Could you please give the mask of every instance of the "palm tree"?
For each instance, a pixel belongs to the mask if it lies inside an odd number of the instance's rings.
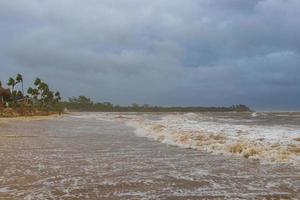
[[[55,95],[55,100],[53,101],[58,102],[61,100],[60,92],[56,91],[58,92],[55,92],[54,97]]]
[[[37,86],[37,90],[39,95],[40,95],[40,102],[42,107],[44,105],[48,103],[45,101],[48,101],[48,96],[50,95],[49,91],[50,93],[49,87],[46,83],[37,78],[34,84]]]
[[[12,87],[11,90],[12,93],[14,90],[14,88],[16,84],[15,80],[11,77],[10,77],[8,81],[7,85]]]
[[[11,77],[10,77],[7,84],[8,86],[12,86],[11,87],[12,101],[15,102],[16,92],[14,90],[16,83],[16,81]]]
[[[32,98],[33,94],[33,88],[31,87],[29,87],[27,91],[27,92]]]
[[[48,96],[47,95],[49,91],[49,88],[47,84],[43,82],[41,82],[38,87],[39,91],[40,90],[42,97]]]
[[[55,97],[61,98],[60,97],[60,92],[56,91],[58,92],[55,92]]]
[[[37,86],[41,83],[41,79],[40,78],[36,78],[35,82],[34,83],[35,86]]]
[[[36,100],[37,100],[40,93],[39,92],[37,89],[33,89],[32,92],[32,97]]]
[[[21,82],[22,86],[22,93],[24,94],[23,80],[23,78],[21,74],[17,74],[16,79],[16,84]]]
[[[42,91],[43,91],[47,92],[45,91],[49,90],[49,88],[47,84],[43,82],[40,82],[39,86],[38,84],[38,89]]]
[[[34,81],[35,88],[29,88],[27,92],[27,93],[31,95],[31,98],[37,102],[38,102],[40,107],[46,108],[48,111],[49,107],[49,106],[53,105],[61,100],[60,94],[59,92],[55,92],[55,93],[49,89],[49,86],[39,78],[35,78],[37,79]]]

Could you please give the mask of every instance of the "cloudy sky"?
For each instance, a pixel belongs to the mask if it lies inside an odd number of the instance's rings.
[[[96,101],[110,101],[117,104],[146,103],[154,105],[228,105],[240,103],[247,104],[253,108],[267,110],[273,109],[278,110],[300,109],[300,0],[150,0],[8,0],[0,0],[0,80],[5,83],[8,76],[13,76],[17,73],[22,73],[27,87],[37,75],[54,87],[60,90],[65,98],[76,95],[88,95]]]

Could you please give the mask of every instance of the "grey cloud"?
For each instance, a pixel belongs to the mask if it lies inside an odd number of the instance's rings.
[[[1,81],[17,72],[21,72],[30,79],[40,76],[62,91],[65,97],[80,94],[89,95],[97,100],[108,100],[122,105],[134,102],[167,105],[229,105],[235,103],[246,103],[255,108],[300,109],[300,65],[300,39],[296,36],[300,34],[300,3],[296,0],[260,0],[250,1],[228,0],[189,0],[185,1],[177,0],[172,1],[162,0],[147,1],[135,0],[114,1],[108,0],[89,0],[85,1],[75,0],[14,0],[16,1],[0,1],[0,26],[5,28],[0,30],[0,53]]]

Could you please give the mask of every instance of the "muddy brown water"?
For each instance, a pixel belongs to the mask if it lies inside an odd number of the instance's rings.
[[[78,119],[65,117],[56,119],[37,121],[12,121],[7,124],[2,124],[0,128],[0,199],[126,199],[300,199],[300,166],[288,164],[264,164],[236,156],[220,155],[213,155],[206,152],[169,146],[146,138],[137,137],[133,134],[133,129],[118,123],[98,121],[91,119]]]

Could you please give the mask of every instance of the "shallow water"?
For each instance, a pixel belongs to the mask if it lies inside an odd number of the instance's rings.
[[[128,127],[117,121],[103,121],[96,117],[76,118],[70,116],[58,119],[41,121],[13,122],[1,126],[0,135],[0,199],[202,199],[300,199],[300,166],[287,163],[277,163],[263,164],[257,160],[251,160],[235,155],[216,155],[203,151],[180,148],[144,138],[135,136],[133,128]]]

